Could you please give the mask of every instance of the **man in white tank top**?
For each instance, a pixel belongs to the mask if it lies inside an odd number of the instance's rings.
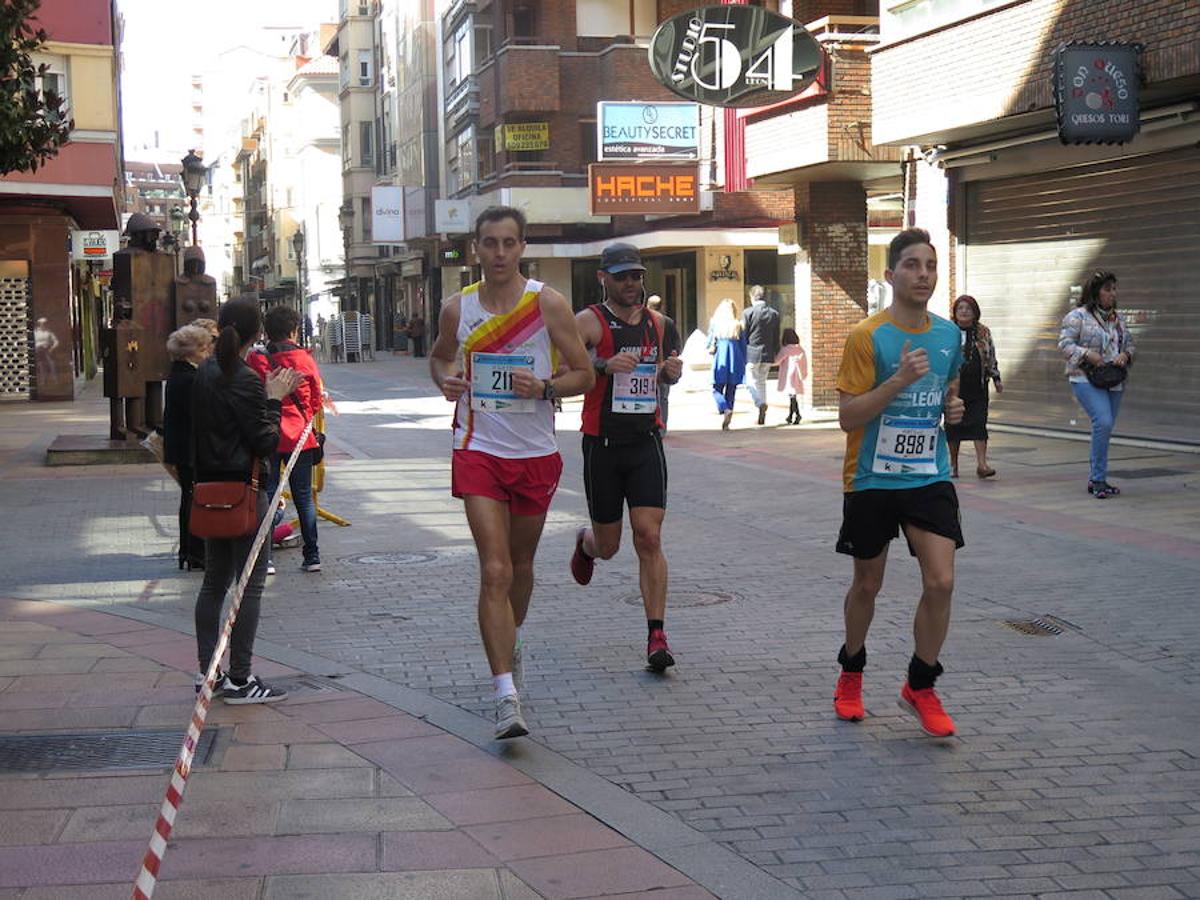
[[[519,263],[525,248],[525,216],[512,207],[489,207],[476,220],[474,240],[484,279],[453,296],[442,307],[437,338],[430,352],[430,375],[447,400],[456,402],[452,462],[452,495],[462,498],[480,562],[479,619],[483,644],[493,676],[496,704],[496,738],[503,739],[529,734],[520,707],[521,659],[520,628],[526,616],[533,585],[533,558],[562,468],[553,426],[554,398],[582,394],[592,387],[595,376],[567,300],[557,291],[520,275]]]

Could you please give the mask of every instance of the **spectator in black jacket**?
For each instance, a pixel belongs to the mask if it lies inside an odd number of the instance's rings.
[[[167,347],[173,361],[165,386],[165,405],[163,419],[163,465],[180,486],[178,563],[180,569],[204,569],[204,541],[190,534],[188,523],[194,480],[191,452],[192,441],[191,396],[196,369],[212,352],[214,337],[204,326],[191,323],[172,333],[168,338]]]
[[[759,412],[758,425],[764,425],[767,410],[766,393],[766,383],[770,368],[780,348],[780,314],[765,302],[765,292],[763,286],[755,285],[748,290],[751,304],[744,312],[742,319],[747,345],[747,361],[745,383]]]
[[[192,396],[195,482],[250,480],[256,467],[259,485],[267,484],[265,462],[274,453],[280,438],[281,401],[296,389],[301,377],[294,369],[282,368],[271,372],[264,382],[243,360],[261,334],[262,320],[257,300],[236,299],[221,306],[215,356],[202,363],[195,374]],[[229,673],[220,675],[215,691],[226,703],[241,704],[274,702],[286,696],[286,691],[268,684],[251,673],[251,661],[266,573],[267,556],[260,552],[245,586],[241,607],[231,635]],[[201,674],[196,678],[199,691],[218,639],[221,612],[227,591],[246,563],[256,535],[233,539],[206,539],[205,577],[195,605],[195,625]],[[258,495],[258,521],[267,515],[269,499],[261,490]]]

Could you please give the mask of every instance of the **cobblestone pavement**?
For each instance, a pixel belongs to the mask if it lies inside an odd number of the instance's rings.
[[[1111,477],[1126,493],[1102,504],[1085,496],[1086,444],[996,432],[992,452],[997,479],[960,481],[967,546],[959,557],[955,610],[940,689],[961,733],[950,741],[926,738],[894,703],[907,661],[919,571],[897,544],[872,631],[863,724],[839,723],[830,708],[848,563],[831,549],[840,517],[840,432],[819,425],[755,428],[745,402],[731,432],[721,433],[705,394],[672,394],[671,495],[664,538],[672,574],[667,626],[680,664],[664,678],[643,671],[644,631],[633,552],[627,544],[580,589],[566,571],[575,529],[585,518],[577,435],[578,404],[569,401],[558,425],[567,468],[542,541],[528,634],[527,699],[535,740],[684,821],[801,892],[820,897],[1041,896],[1200,897],[1200,615],[1194,605],[1200,570],[1200,456],[1132,446],[1114,447]],[[280,551],[259,627],[262,637],[436,696],[483,715],[490,686],[475,624],[476,563],[460,504],[448,496],[449,407],[431,392],[422,363],[405,357],[325,368],[343,414],[330,424],[328,483],[321,505],[353,521],[349,529],[321,523],[322,574],[303,575],[297,551]],[[78,422],[40,412],[0,441],[0,525],[13,563],[0,570],[0,595],[135,606],[187,616],[198,582],[173,570],[175,492],[152,467],[48,470],[38,464],[51,432],[100,429],[103,406],[78,404]],[[1062,633],[1026,635],[1008,625],[1041,617]]]

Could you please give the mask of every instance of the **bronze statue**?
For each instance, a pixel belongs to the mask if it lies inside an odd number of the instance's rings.
[[[216,282],[214,278],[205,274],[205,258],[202,249],[194,245],[185,249],[183,255],[183,274],[174,280],[174,327],[178,328],[198,318],[206,318],[215,319],[217,315],[217,299]]]
[[[170,362],[166,349],[166,339],[174,329],[175,312],[171,297],[174,278],[174,263],[171,255],[157,251],[160,228],[147,215],[136,213],[130,217],[125,230],[129,245],[114,254],[112,286],[114,301],[113,323],[102,332],[103,355],[105,360],[104,394],[110,399],[110,437],[115,440],[139,438],[161,424],[163,383],[168,373]]]

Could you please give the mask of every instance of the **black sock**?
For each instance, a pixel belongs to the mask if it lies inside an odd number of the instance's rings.
[[[841,665],[844,672],[860,673],[864,671],[867,657],[865,645],[852,657],[848,655],[846,646],[843,644],[838,655],[838,661]]]
[[[932,688],[937,678],[945,671],[939,661],[930,666],[914,654],[911,659],[908,670],[908,684],[911,689],[918,690]]]
[[[648,630],[651,634],[656,630],[664,630],[664,620],[658,619],[651,619],[647,621],[648,626]]]

